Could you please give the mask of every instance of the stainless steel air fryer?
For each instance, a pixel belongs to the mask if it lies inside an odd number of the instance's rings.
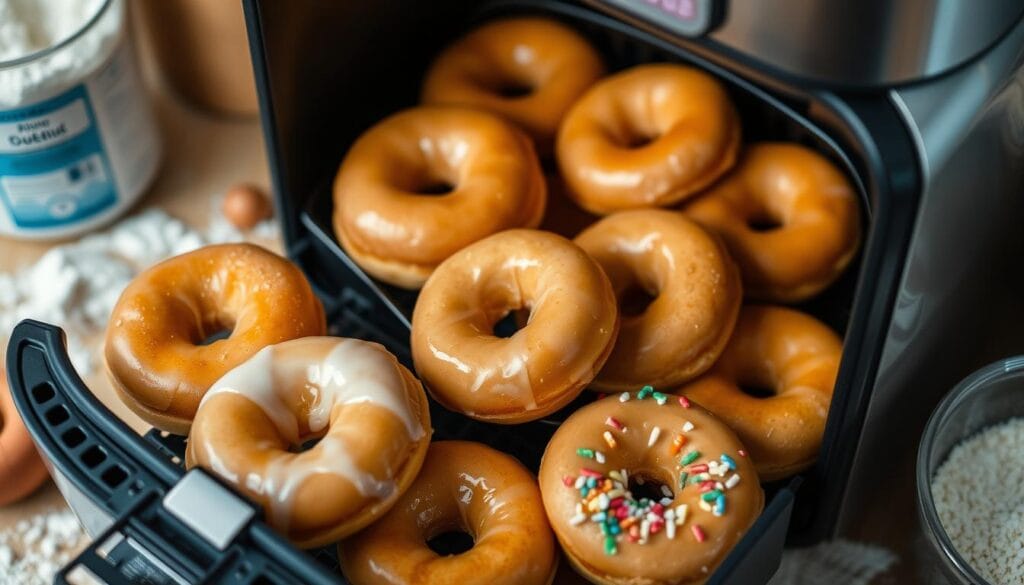
[[[770,137],[796,140],[817,147],[850,173],[864,196],[866,235],[858,267],[808,308],[845,333],[845,350],[820,460],[798,490],[788,541],[798,545],[838,536],[885,544],[901,554],[906,578],[915,578],[914,455],[926,418],[945,391],[978,366],[1024,349],[1024,280],[1016,266],[1024,248],[1024,76],[1024,3],[1015,0],[890,2],[886,0],[630,0],[455,2],[248,1],[273,169],[282,203],[298,209],[286,230],[316,265],[333,256],[346,272],[311,270],[313,276],[369,291],[389,310],[396,337],[404,339],[414,296],[366,278],[335,244],[329,219],[329,180],[348,144],[373,121],[414,102],[423,70],[440,48],[480,20],[507,13],[538,12],[566,20],[591,37],[615,69],[649,60],[679,60],[704,68],[726,82],[743,115],[747,139]]]
[[[423,72],[441,48],[482,21],[511,14],[541,14],[562,20],[589,37],[613,70],[651,61],[680,62],[706,70],[722,80],[741,113],[746,140],[790,140],[813,147],[844,169],[862,197],[865,240],[852,268],[822,295],[800,306],[844,334],[844,352],[819,461],[811,470],[791,480],[765,486],[770,498],[763,515],[707,583],[736,585],[766,582],[779,563],[783,543],[801,546],[837,536],[884,544],[902,555],[900,582],[921,582],[931,577],[914,510],[914,460],[924,422],[942,395],[965,375],[998,357],[1024,352],[1024,278],[1018,266],[1024,247],[1024,4],[1017,0],[918,0],[899,2],[880,0],[440,0],[413,2],[398,0],[244,0],[274,187],[288,255],[305,270],[325,305],[334,332],[381,341],[407,361],[409,322],[416,295],[373,280],[345,255],[332,233],[330,184],[343,154],[359,134],[388,114],[416,103]],[[110,583],[129,583],[142,565],[146,575],[171,574],[165,582],[328,583],[340,579],[329,550],[302,555],[272,534],[251,512],[227,521],[196,517],[179,502],[232,496],[199,471],[179,468],[182,439],[155,432],[140,440],[96,402],[71,369],[57,328],[28,321],[15,329],[8,353],[8,370],[14,399],[68,499],[98,539],[65,573],[84,565]],[[534,466],[559,417],[515,427],[499,427],[471,421],[433,406],[438,438],[470,437],[490,443]],[[203,532],[212,524],[235,526],[229,540],[213,543]]]

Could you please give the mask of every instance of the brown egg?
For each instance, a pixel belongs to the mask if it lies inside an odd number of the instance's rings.
[[[48,473],[16,409],[8,388],[6,374],[0,368],[0,506],[17,502],[35,491],[48,477]]]
[[[273,216],[273,208],[267,196],[258,188],[249,184],[238,184],[228,190],[222,203],[222,213],[228,221],[241,230],[249,230],[263,220]]]

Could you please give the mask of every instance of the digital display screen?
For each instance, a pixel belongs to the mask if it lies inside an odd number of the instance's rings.
[[[673,33],[688,37],[702,36],[719,25],[724,18],[724,0],[600,0],[599,3],[618,8],[631,15],[642,19]]]

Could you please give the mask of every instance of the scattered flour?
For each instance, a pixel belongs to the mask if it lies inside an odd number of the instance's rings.
[[[988,428],[955,446],[946,461],[939,467],[931,486],[936,511],[944,529],[958,551],[979,574],[996,585],[1024,583],[1024,418],[1017,418]]]
[[[219,212],[213,213],[206,234],[195,231],[158,209],[149,209],[138,215],[125,219],[106,231],[95,233],[72,243],[51,248],[38,262],[15,273],[0,273],[0,331],[9,332],[21,319],[30,318],[61,325],[67,334],[68,350],[76,370],[83,376],[91,373],[95,356],[99,353],[92,339],[105,329],[110,313],[124,288],[142,270],[166,258],[193,250],[205,244],[241,241],[248,236],[269,238],[276,237],[276,224],[272,221],[261,222],[248,235],[238,231]]]
[[[46,512],[20,522],[12,528],[0,533],[0,585],[41,585],[52,582],[55,572],[71,561],[86,544],[88,539],[72,512],[65,508]]]
[[[821,543],[812,547],[788,550],[784,554],[779,570],[768,585],[868,585],[878,576],[890,569],[897,561],[896,555],[887,549],[872,545],[844,540],[834,540]]]
[[[77,41],[73,50],[62,50],[23,66],[0,69],[0,106],[14,106],[32,100],[44,98],[61,88],[72,83],[100,65],[115,47],[119,33],[120,15],[111,14]],[[21,58],[54,45],[70,37],[99,12],[105,0],[0,0],[0,63]],[[120,2],[111,7],[117,11],[123,10]]]

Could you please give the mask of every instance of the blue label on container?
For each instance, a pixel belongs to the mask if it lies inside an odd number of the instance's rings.
[[[70,224],[102,212],[117,203],[117,192],[110,164],[105,152],[88,93],[82,84],[54,98],[16,110],[0,110],[0,198],[14,224],[22,228],[50,228]]]

